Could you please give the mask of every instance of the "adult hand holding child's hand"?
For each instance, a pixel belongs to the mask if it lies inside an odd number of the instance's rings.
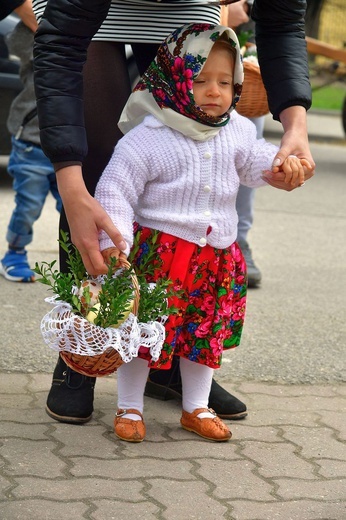
[[[305,159],[300,159],[295,156],[288,156],[281,166],[275,166],[270,170],[263,171],[262,179],[270,185],[274,187],[288,191],[291,191],[296,188],[304,185],[306,181],[310,179],[314,174],[314,167]]]

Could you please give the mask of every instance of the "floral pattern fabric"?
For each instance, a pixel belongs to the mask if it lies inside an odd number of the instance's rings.
[[[125,133],[141,122],[146,115],[151,114],[165,124],[193,138],[200,139],[206,139],[214,135],[229,121],[231,112],[239,100],[242,88],[244,73],[238,39],[233,30],[225,26],[202,23],[183,25],[169,35],[159,48],[156,57],[138,83],[130,96],[119,121],[119,127]],[[235,61],[233,77],[234,89],[233,101],[227,112],[218,117],[209,115],[196,105],[193,94],[193,82],[199,75],[215,42],[221,37],[226,38],[235,50]]]
[[[166,338],[159,360],[150,364],[150,368],[170,369],[173,355],[177,355],[198,363],[204,364],[215,369],[220,367],[223,351],[238,346],[240,342],[245,315],[247,282],[245,261],[238,245],[234,242],[228,249],[218,249],[208,246],[202,247],[165,233],[160,233],[158,240],[159,246],[157,251],[160,257],[160,261],[154,275],[150,281],[154,281],[163,275],[171,279],[175,290],[179,291],[179,297],[171,298],[169,303],[177,308],[178,312],[170,316],[165,324]],[[152,230],[138,226],[136,231],[139,235],[140,248],[136,258],[138,262],[148,249],[152,239]],[[139,356],[150,361],[149,357],[140,350]]]
[[[219,117],[209,115],[200,109],[195,103],[193,93],[193,81],[200,73],[212,46],[222,34],[222,27],[205,24],[195,24],[179,28],[171,34],[159,48],[156,58],[151,64],[133,91],[149,90],[160,108],[165,109],[169,108],[185,116],[210,126],[223,126],[229,122],[229,112]],[[194,54],[188,50],[190,40],[197,37],[208,29],[208,38],[210,42],[209,52]],[[241,90],[241,85],[236,83],[234,100],[232,107],[237,103]],[[236,48],[236,42],[229,38],[232,45]]]

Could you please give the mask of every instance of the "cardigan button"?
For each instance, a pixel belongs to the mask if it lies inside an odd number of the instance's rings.
[[[208,210],[204,211],[204,213],[205,216],[210,216],[211,214],[212,213]]]
[[[209,193],[211,191],[211,187],[209,185],[205,185],[203,189],[205,191],[203,192]]]
[[[201,240],[199,241],[200,245],[204,246],[204,244],[205,246],[207,242],[206,238],[203,237],[199,239]]]
[[[211,153],[209,152],[205,152],[204,154],[204,158],[209,159],[212,157]]]

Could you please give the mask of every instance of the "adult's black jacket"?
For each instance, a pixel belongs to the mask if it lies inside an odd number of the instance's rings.
[[[23,4],[25,0],[0,0],[0,20],[4,19],[7,16],[18,7]]]
[[[86,51],[91,39],[106,17],[111,0],[48,0],[46,11],[35,37],[34,55],[35,59],[35,84],[41,135],[41,144],[46,154],[53,163],[70,162],[82,162],[87,152],[87,145],[83,114],[83,100],[82,69],[86,59]],[[304,18],[306,7],[306,0],[255,0],[252,15],[256,23],[256,39],[263,78],[267,90],[270,109],[275,119],[279,119],[280,112],[289,106],[300,105],[308,109],[311,103],[311,91],[309,81],[304,26]]]

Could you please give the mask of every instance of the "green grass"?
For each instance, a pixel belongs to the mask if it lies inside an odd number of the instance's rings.
[[[346,85],[333,85],[325,86],[314,90],[314,85],[312,82],[312,108],[326,110],[332,110],[341,111],[342,107],[346,94]]]

